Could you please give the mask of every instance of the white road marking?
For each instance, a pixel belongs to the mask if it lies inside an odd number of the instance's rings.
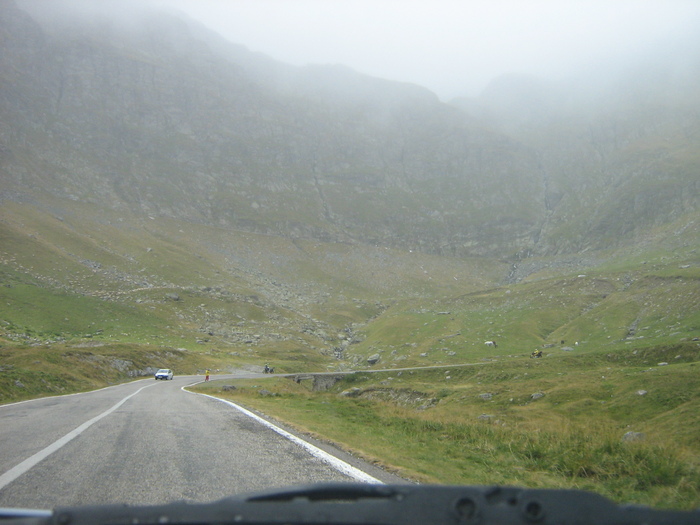
[[[260,417],[248,410],[232,402],[209,395],[188,391],[183,387],[184,391],[192,394],[201,395],[222,402],[238,410],[247,416],[257,421],[303,448],[313,456],[326,463],[340,472],[360,482],[375,484],[384,484],[381,481],[358,469],[300,438],[282,429]]]
[[[132,383],[120,383],[122,384],[113,385],[83,392],[77,392],[66,394],[61,394],[34,398],[0,405],[0,409],[8,407],[12,407],[17,405],[43,401],[50,399],[63,398],[74,396],[88,395],[99,392],[104,390],[122,387]],[[145,379],[140,379],[136,381],[142,381]]]
[[[143,387],[124,398],[112,407],[104,412],[89,420],[45,448],[20,463],[0,476],[0,489],[5,487],[47,457],[58,450],[86,430],[95,423],[113,412],[123,405],[128,400],[139,393],[144,389],[154,385],[152,384]]]

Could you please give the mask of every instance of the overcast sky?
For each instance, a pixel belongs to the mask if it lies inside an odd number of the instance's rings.
[[[691,34],[700,35],[700,0],[158,0],[188,13],[232,41],[292,65],[321,64],[343,64],[363,73],[388,79],[415,83],[429,88],[445,100],[461,95],[475,96],[496,76],[506,73],[529,73],[554,79],[595,62],[612,60],[649,51],[661,40]]]

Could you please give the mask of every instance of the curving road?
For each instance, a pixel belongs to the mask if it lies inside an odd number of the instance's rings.
[[[406,483],[400,479],[322,444],[295,441],[296,437],[269,426],[231,405],[209,397],[186,392],[182,387],[201,381],[201,376],[182,376],[170,381],[143,380],[82,394],[48,398],[0,406],[0,507],[51,508],[58,506],[110,503],[155,504],[179,500],[202,502],[210,501],[234,494],[290,485],[332,481]],[[244,372],[239,375],[214,376],[212,380],[257,375]]]

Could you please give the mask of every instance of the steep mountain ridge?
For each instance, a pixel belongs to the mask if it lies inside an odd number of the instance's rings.
[[[26,0],[0,5],[0,29],[5,52],[1,55],[0,130],[2,189],[5,196],[38,192],[149,216],[162,216],[253,232],[329,241],[374,244],[456,256],[476,255],[520,258],[535,254],[568,253],[619,246],[643,238],[650,227],[687,216],[691,221],[698,213],[698,101],[685,90],[665,106],[652,92],[643,108],[634,94],[587,113],[565,105],[586,91],[529,88],[530,97],[512,98],[525,84],[516,80],[470,104],[442,104],[425,88],[367,77],[341,66],[290,67],[230,43],[180,14],[140,9],[110,20],[97,6],[89,17],[54,16]],[[54,2],[55,13],[63,13],[63,4]]]
[[[216,53],[170,15],[158,14],[142,33],[116,46],[109,37],[98,41],[93,33],[70,32],[70,37],[44,30],[26,15],[21,24],[3,23],[4,40],[14,43],[3,56],[6,87],[3,103],[4,149],[12,154],[3,158],[4,179],[18,191],[36,189],[140,213],[185,217],[192,220],[268,233],[387,244],[445,253],[510,252],[528,240],[538,216],[539,182],[521,174],[537,171],[533,153],[503,136],[486,131],[421,88],[372,79],[337,66],[276,70],[277,79],[269,84]],[[7,2],[2,9],[19,17],[23,14]],[[523,193],[532,196],[535,204],[521,202]],[[498,209],[508,209],[511,217],[502,217]]]
[[[700,83],[700,47],[694,38],[691,45],[686,42],[658,50],[656,59],[627,65],[623,71],[582,71],[579,77],[566,83],[554,84],[527,77],[508,76],[495,80],[478,100],[457,100],[452,103],[478,119],[536,150],[546,184],[547,217],[543,225],[538,253],[577,252],[586,249],[601,249],[630,242],[642,241],[652,228],[683,218],[692,224],[700,208],[700,100],[697,87]]]

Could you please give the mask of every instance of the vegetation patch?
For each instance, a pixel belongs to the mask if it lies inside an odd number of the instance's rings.
[[[178,374],[194,374],[220,361],[184,349],[166,348],[154,348],[142,345],[110,344],[95,342],[28,346],[15,344],[0,340],[0,404],[53,395],[61,395],[91,390],[128,381],[151,377],[160,368],[171,368]]]
[[[0,403],[86,390],[150,375],[152,368],[171,367],[177,375],[211,371],[260,370],[265,363],[281,373],[325,372],[339,378],[314,391],[314,382],[273,377],[198,386],[284,420],[304,431],[330,440],[409,478],[431,482],[585,488],[622,501],[684,508],[699,507],[700,393],[697,371],[700,361],[700,265],[692,235],[673,237],[670,230],[659,231],[659,241],[643,251],[602,252],[574,260],[544,257],[505,261],[448,258],[383,246],[329,243],[220,229],[158,217],[146,217],[93,208],[87,203],[54,201],[47,207],[7,204],[0,222]],[[533,350],[542,350],[542,358],[530,358]]]
[[[538,360],[522,358],[470,367],[389,372],[359,372],[346,376],[325,392],[313,392],[310,385],[284,379],[228,381],[226,390],[216,382],[205,387],[207,391],[269,414],[308,433],[328,439],[391,470],[420,481],[456,484],[510,484],[537,487],[580,488],[597,492],[620,502],[633,502],[671,508],[694,508],[700,504],[700,442],[697,438],[700,421],[700,378],[696,375],[700,360],[697,345],[674,350],[685,356],[671,365],[649,365],[644,361],[669,352],[667,348],[653,348],[614,356],[623,366],[611,366],[609,354],[558,355]]]

